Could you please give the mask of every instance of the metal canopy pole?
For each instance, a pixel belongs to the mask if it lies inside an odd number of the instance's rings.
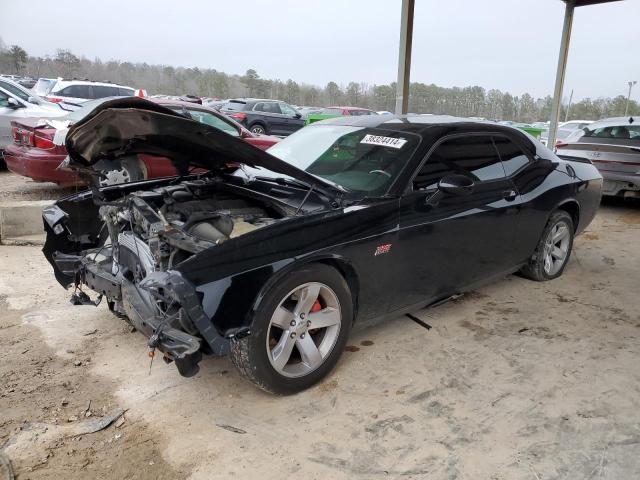
[[[555,146],[562,95],[571,34],[574,10],[575,4],[575,0],[566,0],[565,7],[565,14],[559,54],[551,115],[547,146],[552,149]]]
[[[395,114],[406,114],[408,109],[410,73],[414,9],[415,0],[402,0],[401,15],[401,23],[398,66],[398,73],[396,87],[396,91]]]

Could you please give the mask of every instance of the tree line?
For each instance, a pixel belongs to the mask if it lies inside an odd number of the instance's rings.
[[[5,46],[0,38],[0,73],[26,75],[36,78],[54,78],[58,77],[87,79],[97,81],[109,81],[147,90],[149,94],[183,95],[190,94],[207,97],[225,98],[246,96],[284,100],[291,104],[314,106],[345,105],[390,111],[394,110],[396,84],[372,85],[362,82],[351,82],[343,86],[331,80],[323,87],[287,80],[261,78],[255,69],[248,69],[244,75],[229,74],[214,69],[188,68],[113,60],[103,61],[98,58],[91,60],[60,48],[53,55],[31,56],[18,45]],[[545,121],[550,118],[552,97],[534,98],[527,93],[518,96],[507,92],[475,86],[449,88],[413,81],[410,85],[409,111],[416,113],[446,114],[467,117],[471,116],[522,122]],[[586,98],[570,106],[568,119],[596,119],[624,115],[627,97],[620,95],[613,98]],[[629,104],[629,114],[640,115],[640,104],[632,100]],[[560,118],[565,119],[567,105],[563,105]]]

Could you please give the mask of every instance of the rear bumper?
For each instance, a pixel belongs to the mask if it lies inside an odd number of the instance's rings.
[[[603,195],[612,196],[640,196],[640,174],[629,174],[617,173],[605,170],[600,170],[604,180],[603,185]]]
[[[82,185],[83,183],[75,173],[63,170],[56,169],[67,156],[58,154],[52,154],[43,150],[33,149],[26,149],[10,145],[5,152],[5,159],[8,169],[14,173],[31,178],[36,181],[41,182],[51,182],[63,185]]]

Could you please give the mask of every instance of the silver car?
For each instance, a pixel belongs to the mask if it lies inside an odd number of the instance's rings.
[[[18,84],[4,77],[0,77],[0,154],[8,144],[12,143],[11,126],[11,121],[28,117],[52,117],[59,116],[69,113],[59,106],[44,100]]]
[[[590,161],[596,166],[604,178],[603,195],[631,197],[640,197],[640,118],[628,117],[619,117],[598,121],[572,133],[562,142],[557,145],[557,155],[582,158]]]

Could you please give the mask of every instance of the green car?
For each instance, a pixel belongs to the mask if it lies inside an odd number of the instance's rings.
[[[331,118],[343,116],[375,115],[377,114],[374,111],[364,108],[344,106],[338,106],[336,107],[331,107],[323,108],[320,113],[308,115],[305,121],[305,126],[315,122]]]

